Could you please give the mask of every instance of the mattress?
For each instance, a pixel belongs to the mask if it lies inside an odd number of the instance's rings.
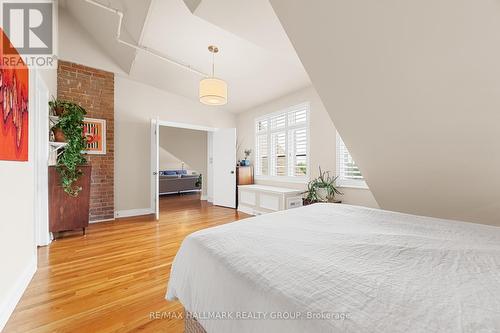
[[[417,216],[354,206],[334,204],[316,204],[309,206],[255,217],[193,233],[184,240],[174,260],[166,296],[168,300],[179,299],[185,308],[194,315],[207,332],[407,332],[500,332],[500,228],[491,226]]]

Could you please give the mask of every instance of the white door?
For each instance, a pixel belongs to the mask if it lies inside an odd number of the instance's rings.
[[[151,181],[152,197],[151,201],[151,205],[157,221],[159,219],[159,123],[158,119],[151,119]]]
[[[236,198],[236,177],[235,173],[236,165],[236,131],[235,127],[230,129],[222,129],[218,130],[213,133],[213,204],[221,206],[235,208]]]

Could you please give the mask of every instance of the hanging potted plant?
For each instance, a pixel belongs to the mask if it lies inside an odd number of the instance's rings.
[[[336,182],[338,176],[332,177],[329,171],[323,172],[319,166],[319,175],[317,178],[310,181],[307,186],[307,190],[303,193],[306,195],[304,199],[304,204],[310,204],[320,202],[336,202],[335,195],[343,195],[343,193],[339,191]]]

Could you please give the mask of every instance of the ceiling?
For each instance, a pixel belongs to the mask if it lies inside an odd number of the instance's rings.
[[[229,86],[228,104],[220,108],[233,112],[241,112],[309,85],[310,80],[272,8],[267,0],[186,0],[186,4],[183,0],[97,0],[104,4],[118,9],[124,12],[122,36],[126,41],[145,46],[161,54],[209,74],[211,68],[211,55],[207,49],[208,45],[215,44],[221,49],[215,60],[215,75],[227,81]],[[118,23],[118,16],[81,0],[61,1],[61,5],[96,41],[99,45],[131,78],[167,91],[176,93],[194,100],[198,100],[198,83],[202,76],[160,59],[144,51],[137,51],[116,41],[115,36]]]

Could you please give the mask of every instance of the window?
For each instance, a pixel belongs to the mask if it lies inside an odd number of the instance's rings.
[[[338,185],[348,187],[367,187],[364,179],[359,169],[346,147],[342,139],[337,132],[337,154],[336,158],[337,162],[337,177],[338,175],[337,183]]]
[[[308,122],[309,112],[309,103],[305,103],[294,106],[282,111],[261,117],[255,120],[255,131],[256,157],[255,168],[256,176],[262,178],[276,178],[280,177],[284,180],[308,181],[309,170]]]

